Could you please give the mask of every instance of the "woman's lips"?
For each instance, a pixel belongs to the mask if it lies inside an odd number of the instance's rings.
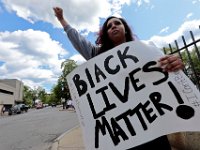
[[[113,33],[111,34],[116,34],[120,31],[117,30],[115,30],[111,32]]]

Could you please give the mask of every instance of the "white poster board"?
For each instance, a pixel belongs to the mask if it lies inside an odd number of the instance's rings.
[[[107,52],[92,59],[75,69],[67,78],[71,94],[83,131],[84,138],[86,149],[91,150],[97,149],[102,150],[108,149],[117,150],[127,149],[145,143],[163,135],[181,131],[200,131],[200,94],[194,85],[182,71],[175,72],[171,73],[163,72],[156,61],[163,56],[161,50],[151,45],[147,45],[139,41],[125,43]]]

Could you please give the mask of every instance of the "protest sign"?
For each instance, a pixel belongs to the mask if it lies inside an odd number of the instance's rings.
[[[91,150],[98,149],[103,150],[107,149],[118,150],[126,149],[140,145],[163,135],[183,131],[200,131],[200,94],[194,85],[182,71],[180,71],[169,73],[162,70],[157,62],[158,59],[163,56],[162,51],[154,46],[145,44],[139,41],[134,41],[122,44],[90,60],[77,68],[71,73],[67,77],[71,95],[74,102],[75,106],[83,132],[86,149]]]

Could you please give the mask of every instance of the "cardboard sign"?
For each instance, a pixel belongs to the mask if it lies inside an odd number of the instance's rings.
[[[85,144],[88,150],[92,150],[96,149],[103,150],[107,149],[117,150],[128,149],[140,145],[163,135],[181,131],[200,131],[200,93],[186,75],[181,71],[170,73],[162,71],[157,62],[158,59],[163,56],[161,50],[151,45],[147,45],[139,41],[125,43],[106,52],[92,59],[75,69],[67,78],[70,90],[83,132]]]

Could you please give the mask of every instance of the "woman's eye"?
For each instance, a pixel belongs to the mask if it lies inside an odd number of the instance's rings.
[[[107,30],[111,28],[112,28],[113,25],[121,25],[121,22],[119,21],[115,21],[113,22],[109,24],[108,23]]]
[[[110,23],[107,27],[107,29],[110,29],[112,25]]]
[[[115,25],[120,25],[122,23],[118,21],[117,22],[116,20]]]

